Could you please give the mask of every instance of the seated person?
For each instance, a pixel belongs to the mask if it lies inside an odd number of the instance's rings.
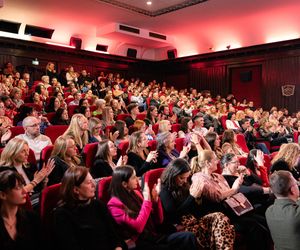
[[[268,226],[270,230],[273,241],[276,249],[300,249],[300,243],[299,239],[300,233],[300,222],[299,191],[298,182],[289,171],[280,170],[273,173],[270,177],[270,185],[272,190],[276,197],[274,204],[269,207],[266,212],[266,217]]]
[[[130,238],[135,242],[137,249],[153,250],[164,249],[179,249],[177,250],[191,249],[195,250],[198,249],[195,236],[189,232],[178,232],[172,233],[167,232],[163,234],[159,232],[158,227],[163,221],[163,213],[161,203],[159,198],[160,188],[160,183],[154,185],[153,189],[149,190],[148,184],[145,183],[143,195],[137,190],[138,184],[138,180],[133,167],[129,166],[116,167],[113,174],[110,187],[111,193],[111,198],[107,205],[112,216],[122,229],[124,239]]]
[[[27,249],[38,250],[43,248],[41,241],[42,237],[41,232],[41,227],[39,217],[32,212],[20,207],[26,203],[26,191],[24,187],[25,183],[24,179],[18,172],[11,170],[6,170],[4,171],[0,171],[0,239],[0,249]]]
[[[94,250],[98,249],[109,250],[121,250],[124,245],[115,228],[115,224],[105,205],[101,201],[94,199],[96,188],[95,182],[89,173],[87,168],[83,167],[73,167],[66,171],[62,180],[61,189],[62,198],[58,208],[54,209],[54,228],[55,236],[52,249],[71,249]]]

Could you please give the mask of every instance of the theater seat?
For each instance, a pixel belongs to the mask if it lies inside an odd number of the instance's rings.
[[[130,116],[129,114],[120,114],[116,116],[116,120],[120,120],[125,121],[126,118]]]
[[[179,132],[181,125],[182,124],[173,124],[171,127],[171,132]]]
[[[11,132],[12,133],[11,138],[15,138],[14,137],[20,134],[24,134],[25,132],[25,130],[24,130],[23,126],[15,126],[10,128]]]
[[[155,169],[147,171],[144,175],[144,182],[149,184],[148,185],[150,190],[153,188],[154,184],[156,184],[158,179],[160,178],[162,173],[164,170],[164,168],[157,168],[159,169]]]
[[[98,142],[94,142],[96,143],[90,143],[85,145],[83,149],[83,155],[85,160],[85,164],[87,168],[91,168],[93,165],[97,151],[98,147]]]
[[[110,196],[108,191],[109,187],[112,177],[111,176],[109,177],[105,177],[100,179],[97,186],[97,198],[105,203],[109,202]]]
[[[129,141],[122,141],[118,146],[118,147],[120,150],[122,156],[126,155],[127,154],[127,150],[129,146]]]
[[[47,162],[50,157],[54,146],[53,145],[49,145],[45,147],[41,152],[41,159],[40,157],[41,163],[47,163]]]
[[[247,146],[245,138],[243,134],[238,134],[236,135],[237,137],[237,143],[244,152],[249,153],[249,150]]]
[[[157,141],[156,140],[152,140],[148,142],[148,146],[150,151],[153,151],[157,150]]]
[[[60,136],[64,134],[65,130],[66,131],[68,127],[68,125],[54,125],[47,127],[45,130],[45,135],[49,137],[50,138],[52,143],[54,144],[56,139]]]
[[[180,153],[182,151],[184,144],[184,142],[185,138],[176,138],[175,141],[175,146],[176,150]]]

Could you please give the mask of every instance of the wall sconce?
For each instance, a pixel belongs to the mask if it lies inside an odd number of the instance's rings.
[[[231,47],[231,45],[226,46],[227,49],[229,50]]]

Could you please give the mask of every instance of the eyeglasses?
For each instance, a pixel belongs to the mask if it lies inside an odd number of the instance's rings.
[[[234,164],[238,164],[240,162],[238,161],[232,161],[228,163]]]
[[[35,123],[37,124],[28,125],[25,127],[39,127],[40,125],[40,123]]]

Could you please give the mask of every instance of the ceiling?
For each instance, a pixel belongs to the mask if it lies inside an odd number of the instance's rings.
[[[88,50],[95,50],[96,44],[108,45],[110,54],[126,55],[127,47],[137,48],[138,52],[138,58],[156,60],[166,59],[166,50],[176,48],[179,57],[224,50],[229,44],[231,49],[265,43],[300,38],[300,0],[210,0],[155,16],[147,15],[133,10],[137,8],[156,13],[157,11],[174,6],[182,6],[183,3],[196,1],[164,0],[152,0],[152,5],[148,7],[145,0],[119,0],[113,1],[133,6],[133,8],[125,8],[106,3],[100,0],[54,0],[50,1],[42,0],[6,0],[0,10],[0,15],[2,19],[20,22],[22,23],[19,34],[14,36],[9,33],[8,36],[35,41],[38,38],[23,36],[25,24],[35,25],[55,29],[51,41],[68,45],[71,36],[80,37],[82,41],[82,48]],[[166,42],[160,42],[149,39],[143,40],[147,46],[142,46],[141,37],[128,35],[125,40],[124,35],[115,31],[111,36],[99,35],[99,31],[114,23],[118,23],[165,35],[170,39]]]

